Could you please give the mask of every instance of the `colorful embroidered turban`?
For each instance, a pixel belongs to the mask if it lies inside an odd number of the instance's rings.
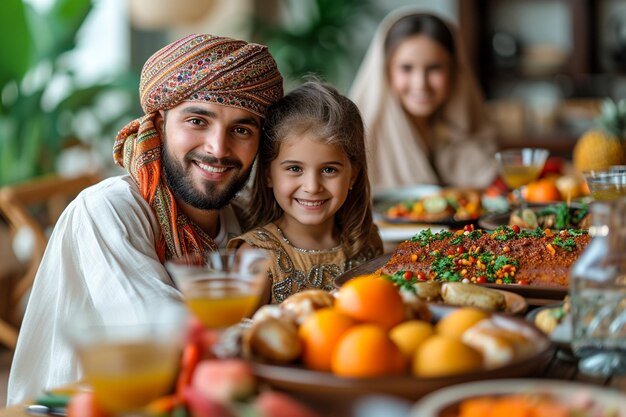
[[[163,48],[154,54],[145,64],[142,71],[140,85],[140,98],[142,107],[146,113],[172,108],[183,101],[207,101],[217,104],[241,108],[263,117],[268,106],[283,96],[282,78],[272,57],[268,52],[267,47],[238,40],[208,35],[190,35]]]
[[[154,210],[161,227],[161,234],[155,246],[161,262],[172,256],[195,252],[202,252],[208,248],[215,248],[215,242],[191,223],[178,208],[171,192],[161,174],[161,139],[154,122],[158,111],[172,108],[184,101],[206,101],[210,103],[244,109],[264,118],[267,107],[283,96],[282,78],[267,47],[229,38],[194,33],[164,47],[149,58],[142,70],[139,89],[141,105],[146,115],[131,122],[118,133],[113,151],[114,161],[127,170],[139,186],[142,195]]]

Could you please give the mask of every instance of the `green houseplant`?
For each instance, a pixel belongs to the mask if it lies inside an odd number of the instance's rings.
[[[130,94],[137,86],[137,75],[124,71],[111,80],[105,80],[89,85],[83,85],[77,75],[67,63],[68,54],[76,47],[78,32],[92,9],[91,0],[55,0],[49,10],[42,13],[20,0],[3,0],[0,15],[0,79],[0,186],[55,172],[55,161],[61,150],[69,145],[84,142],[80,132],[80,123],[77,118],[88,112],[92,115],[92,136],[114,140],[111,136],[123,124],[121,120],[130,108],[130,104],[119,105],[115,117],[100,118],[97,108],[102,102],[104,95],[115,91]],[[55,99],[50,98],[50,86],[59,82],[64,85],[64,92]]]
[[[383,12],[375,0],[314,0],[303,2],[296,0],[280,0],[278,4],[283,18],[261,19],[255,16],[251,19],[252,34],[258,42],[268,45],[286,79],[287,87],[298,84],[303,76],[314,74],[319,76],[344,91],[348,89],[370,39],[363,36],[368,25],[375,25],[379,17]]]

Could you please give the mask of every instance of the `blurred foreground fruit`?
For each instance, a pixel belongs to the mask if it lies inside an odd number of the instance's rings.
[[[589,130],[582,135],[578,140],[573,150],[573,162],[575,167],[579,173],[589,170],[600,170],[605,169],[612,165],[622,165],[626,163],[626,151],[624,145],[624,141],[626,138],[626,100],[621,100],[617,103],[609,99],[603,102],[599,116],[595,120],[597,127]]]
[[[339,290],[335,304],[336,310],[358,321],[374,323],[378,324],[387,330],[404,320],[405,308],[401,296],[397,288],[391,281],[377,277],[364,276],[354,278],[343,284]]]
[[[307,407],[286,394],[273,391],[267,391],[260,394],[254,403],[254,408],[259,412],[258,415],[265,417],[320,417],[319,415]]]
[[[431,377],[446,376],[461,373],[469,372],[481,369],[483,364],[482,355],[477,351],[462,342],[460,339],[446,335],[434,335],[423,342],[416,351],[413,363],[413,374],[418,377]]]
[[[390,336],[393,341],[400,349],[407,358],[412,358],[415,352],[422,343],[429,337],[434,334],[434,328],[432,324],[424,321],[416,320],[409,320],[401,323],[393,328],[390,332]]]
[[[302,360],[308,368],[321,371],[331,371],[331,361],[333,352],[340,339],[350,328],[356,324],[352,319],[338,312],[332,308],[325,308],[312,313],[302,324],[299,328],[298,332],[303,348]]]
[[[97,403],[93,392],[78,392],[72,396],[67,408],[67,417],[109,417],[109,414]]]
[[[369,377],[400,374],[405,372],[406,361],[404,355],[389,337],[385,329],[375,324],[361,324],[353,327],[346,332],[339,342],[334,351],[331,364],[332,372],[339,376],[348,377]]]
[[[465,308],[460,308],[455,310],[444,317],[436,324],[436,329],[438,333],[460,339],[463,333],[468,329],[480,321],[489,317],[488,313],[482,310],[467,307]]]
[[[225,403],[234,400],[240,400],[248,398],[255,393],[256,385],[256,381],[249,364],[245,361],[240,359],[209,359],[201,362],[196,366],[191,385],[194,389],[204,397],[215,401]]]

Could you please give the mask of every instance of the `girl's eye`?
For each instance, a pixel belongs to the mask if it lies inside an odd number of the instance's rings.
[[[287,166],[287,171],[294,172],[301,172],[302,170],[302,168],[298,166],[289,166],[288,168]]]
[[[326,167],[322,169],[322,173],[327,174],[332,174],[338,172],[338,170],[336,168],[332,167]]]

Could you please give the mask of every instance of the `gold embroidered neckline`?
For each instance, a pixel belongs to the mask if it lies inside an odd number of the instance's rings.
[[[284,242],[290,246],[294,249],[300,252],[307,253],[312,253],[335,252],[341,249],[341,245],[336,246],[332,248],[326,249],[308,249],[300,248],[292,244],[289,239],[285,236],[281,229],[277,226],[276,227],[277,231]]]

